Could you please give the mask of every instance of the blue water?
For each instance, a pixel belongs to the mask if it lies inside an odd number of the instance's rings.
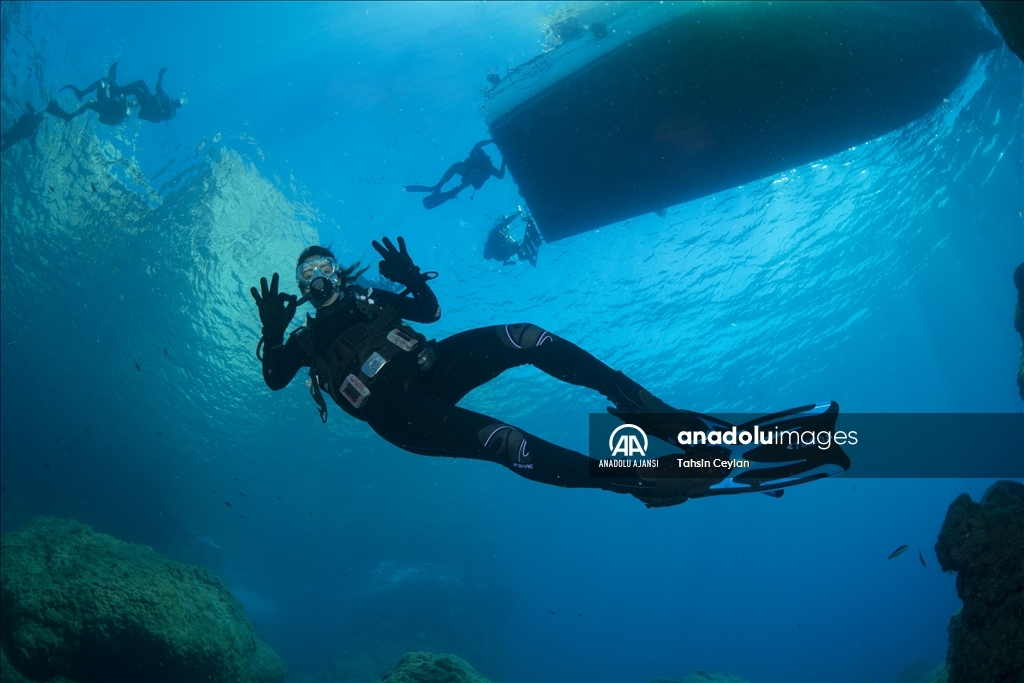
[[[828,399],[860,412],[1018,412],[1012,271],[1024,257],[1024,67],[1006,48],[984,55],[946,103],[901,131],[782,175],[542,247],[539,267],[498,265],[480,255],[489,225],[520,202],[511,178],[427,213],[401,185],[432,182],[487,132],[479,112],[486,74],[537,55],[551,3],[374,4],[3,3],[2,124],[6,131],[31,99],[38,109],[68,81],[84,87],[119,60],[119,81],[152,80],[166,66],[165,89],[188,102],[166,125],[131,120],[117,130],[98,125],[93,116],[43,122],[36,155],[22,142],[2,157],[2,498],[0,530],[10,533],[34,515],[64,516],[216,572],[243,602],[259,636],[280,654],[294,676],[313,675],[338,661],[394,662],[400,652],[421,649],[459,654],[490,679],[508,681],[643,681],[707,668],[761,681],[892,681],[908,661],[944,659],[948,618],[959,606],[952,575],[941,573],[932,549],[947,506],[962,491],[977,499],[991,482],[978,480],[832,480],[790,489],[784,499],[735,495],[651,511],[626,495],[536,485],[492,464],[420,457],[396,449],[335,407],[323,427],[301,381],[272,395],[252,354],[261,327],[247,289],[276,270],[287,283],[296,253],[309,242],[331,243],[343,261],[376,262],[370,240],[402,234],[419,266],[442,273],[434,283],[444,314],[431,337],[498,322],[533,322],[574,341],[675,404],[704,412],[767,411]],[[463,405],[505,419],[568,447],[586,450],[587,415],[605,407],[602,397],[521,368],[472,393]],[[912,551],[890,562],[886,555],[905,542]]]

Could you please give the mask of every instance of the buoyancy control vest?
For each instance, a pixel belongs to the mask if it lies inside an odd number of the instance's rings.
[[[311,396],[317,404],[322,423],[327,421],[327,406],[322,394],[326,392],[340,406],[344,407],[343,401],[356,410],[361,409],[371,397],[371,384],[382,368],[399,353],[417,352],[417,364],[421,372],[427,372],[433,365],[435,359],[433,350],[423,335],[418,333],[402,320],[391,305],[374,302],[372,287],[368,290],[354,284],[345,289],[345,296],[352,296],[364,320],[349,327],[331,343],[323,354],[318,353],[315,341],[314,319],[307,315],[307,332],[298,336],[304,351],[310,360],[309,379],[307,383]]]

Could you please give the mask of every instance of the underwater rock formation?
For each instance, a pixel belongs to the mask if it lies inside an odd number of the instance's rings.
[[[1017,301],[1014,314],[1014,328],[1021,337],[1022,344],[1021,351],[1018,362],[1017,381],[1020,396],[1024,400],[1024,262],[1015,269],[1014,276],[1014,282],[1017,289]]]
[[[71,681],[216,681],[283,682],[288,674],[279,657],[257,638],[240,604],[217,577],[203,567],[182,565],[162,557],[150,548],[121,541],[71,520],[36,517],[20,530],[0,538],[0,621],[2,628],[3,677],[5,681],[50,681],[59,677]]]
[[[734,675],[722,673],[711,673],[701,669],[680,679],[672,679],[664,677],[656,677],[651,679],[649,683],[747,683],[746,679]]]
[[[487,679],[474,670],[469,664],[457,656],[444,654],[437,655],[427,652],[415,652],[404,655],[394,668],[381,679],[381,683],[489,683]]]
[[[1018,683],[1024,679],[1024,484],[1003,480],[992,485],[977,504],[966,494],[962,494],[950,505],[935,547],[936,554],[943,571],[957,571],[956,586],[964,608],[950,620],[947,660],[950,683]]]
[[[944,662],[934,666],[927,662],[920,660],[916,660],[906,665],[894,683],[948,683],[948,672]]]
[[[378,681],[394,667],[394,663],[413,648],[396,642],[382,641],[371,638],[355,638],[346,642],[346,650],[324,670],[315,675],[312,679],[320,683],[333,683],[359,681]]]

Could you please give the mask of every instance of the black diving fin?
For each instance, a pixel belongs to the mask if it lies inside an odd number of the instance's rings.
[[[427,195],[422,201],[424,207],[429,210],[437,207],[451,199],[455,198],[456,196],[453,192],[449,191],[447,192],[440,192]]]

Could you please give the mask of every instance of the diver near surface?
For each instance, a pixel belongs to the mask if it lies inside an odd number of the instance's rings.
[[[45,114],[49,109],[37,113],[30,101],[26,106],[26,110],[8,130],[0,135],[0,151],[6,150],[17,142],[26,139],[31,139],[33,151],[37,151],[36,142],[38,131]]]
[[[509,225],[518,218],[523,216],[521,207],[517,212],[503,217],[493,226],[489,232],[484,246],[483,255],[485,259],[500,261],[504,265],[513,265],[518,262],[529,261],[533,266],[537,266],[537,255],[540,242],[540,238],[532,219],[528,214],[524,219],[527,227],[522,241],[518,241],[509,234]],[[516,257],[518,261],[512,259]]]
[[[503,159],[500,169],[495,168],[490,157],[483,151],[483,147],[494,142],[489,139],[478,142],[473,148],[465,160],[452,164],[435,186],[411,185],[403,187],[406,192],[427,192],[432,193],[423,199],[423,206],[429,210],[455,198],[458,194],[471,185],[477,190],[481,189],[484,184],[489,178],[494,177],[500,180],[504,178],[506,164]],[[451,190],[442,191],[443,186],[457,174],[460,176],[461,183]]]
[[[118,63],[114,62],[110,67],[107,77],[99,79],[91,84],[86,89],[81,90],[70,84],[63,87],[61,91],[69,89],[73,91],[80,102],[89,92],[96,91],[96,99],[85,104],[73,113],[66,112],[54,103],[46,111],[67,121],[92,110],[98,114],[100,123],[115,126],[119,125],[130,116],[131,107],[126,94],[116,83],[116,76]]]
[[[846,470],[850,460],[813,448],[786,451],[747,484],[725,471],[712,478],[668,479],[637,476],[591,478],[592,458],[546,441],[498,419],[457,406],[464,396],[509,369],[529,364],[566,383],[595,389],[616,406],[608,411],[653,427],[722,425],[713,418],[671,408],[626,375],[607,366],[581,348],[531,323],[498,325],[463,331],[440,341],[428,340],[404,322],[434,323],[441,317],[437,299],[427,283],[433,273],[422,274],[409,255],[403,238],[399,237],[397,247],[387,238],[371,244],[382,257],[378,267],[382,276],[407,288],[400,294],[356,286],[359,263],[342,269],[329,249],[314,245],[300,252],[295,274],[303,299],[279,290],[279,275],[261,279],[261,289],[250,288],[264,328],[257,351],[266,384],[274,391],[286,387],[302,367],[310,367],[307,385],[325,423],[327,418],[326,393],[348,414],[367,423],[378,435],[399,448],[421,455],[457,457],[495,462],[531,480],[564,487],[598,488],[632,495],[653,508],[684,503],[689,497],[758,490],[779,497],[782,488],[825,476],[823,466]],[[299,304],[308,299],[318,311],[285,340],[284,334]],[[779,413],[757,424],[782,424]],[[838,406],[829,405],[833,425]]]
[[[163,90],[162,81],[167,68],[163,68],[159,70],[154,92],[151,92],[143,80],[138,80],[122,87],[117,87],[119,92],[134,96],[139,107],[138,114],[138,119],[154,122],[167,121],[174,117],[178,108],[184,104],[184,99],[171,97]]]

